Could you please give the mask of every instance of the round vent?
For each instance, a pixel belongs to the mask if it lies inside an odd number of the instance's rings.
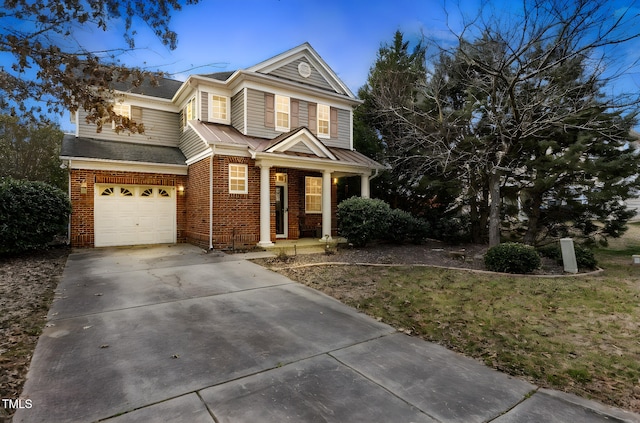
[[[299,73],[302,77],[307,78],[311,75],[311,70],[310,65],[306,62],[303,62],[299,63],[298,68]]]

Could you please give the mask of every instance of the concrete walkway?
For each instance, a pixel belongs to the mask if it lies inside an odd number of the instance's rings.
[[[458,422],[637,422],[640,416],[561,393],[542,389],[498,372],[437,345],[409,337],[322,294],[237,257],[205,252],[190,245],[85,250],[71,254],[48,318],[48,324],[37,345],[22,398],[31,400],[32,408],[18,410],[13,422],[80,422],[103,421],[111,423],[140,422]]]

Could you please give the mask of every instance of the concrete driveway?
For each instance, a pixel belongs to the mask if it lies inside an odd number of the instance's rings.
[[[249,262],[214,252],[209,254],[188,244],[150,247],[87,250],[71,253],[44,331],[36,348],[22,398],[31,400],[32,408],[18,410],[13,422],[219,422],[551,422],[587,422],[640,421],[637,415],[535,386],[500,373],[439,346],[407,336],[324,295]]]

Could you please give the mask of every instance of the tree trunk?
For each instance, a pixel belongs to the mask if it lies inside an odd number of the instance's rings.
[[[523,243],[530,245],[535,245],[536,237],[538,233],[538,223],[540,218],[541,212],[540,207],[542,203],[542,196],[537,194],[533,196],[531,206],[531,210],[528,214],[528,221],[527,230],[523,239]]]
[[[500,244],[500,230],[501,226],[500,211],[501,207],[500,188],[500,172],[495,168],[490,178],[490,196],[491,198],[489,214],[489,248]]]

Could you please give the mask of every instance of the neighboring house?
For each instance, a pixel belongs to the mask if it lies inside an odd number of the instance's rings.
[[[75,115],[76,134],[65,137],[60,155],[69,168],[69,187],[73,210],[70,227],[70,242],[73,247],[83,247],[188,242],[207,248],[222,249],[272,245],[277,239],[296,239],[306,236],[320,237],[336,235],[336,180],[346,176],[360,176],[362,196],[369,196],[369,177],[383,166],[353,150],[353,110],[360,102],[309,44],[305,43],[248,69],[203,75],[192,75],[184,83],[163,78],[158,87],[144,86],[130,89],[118,86],[115,95],[115,111],[145,125],[144,134],[116,133],[107,122],[98,134],[95,125],[86,124],[83,113]]]

